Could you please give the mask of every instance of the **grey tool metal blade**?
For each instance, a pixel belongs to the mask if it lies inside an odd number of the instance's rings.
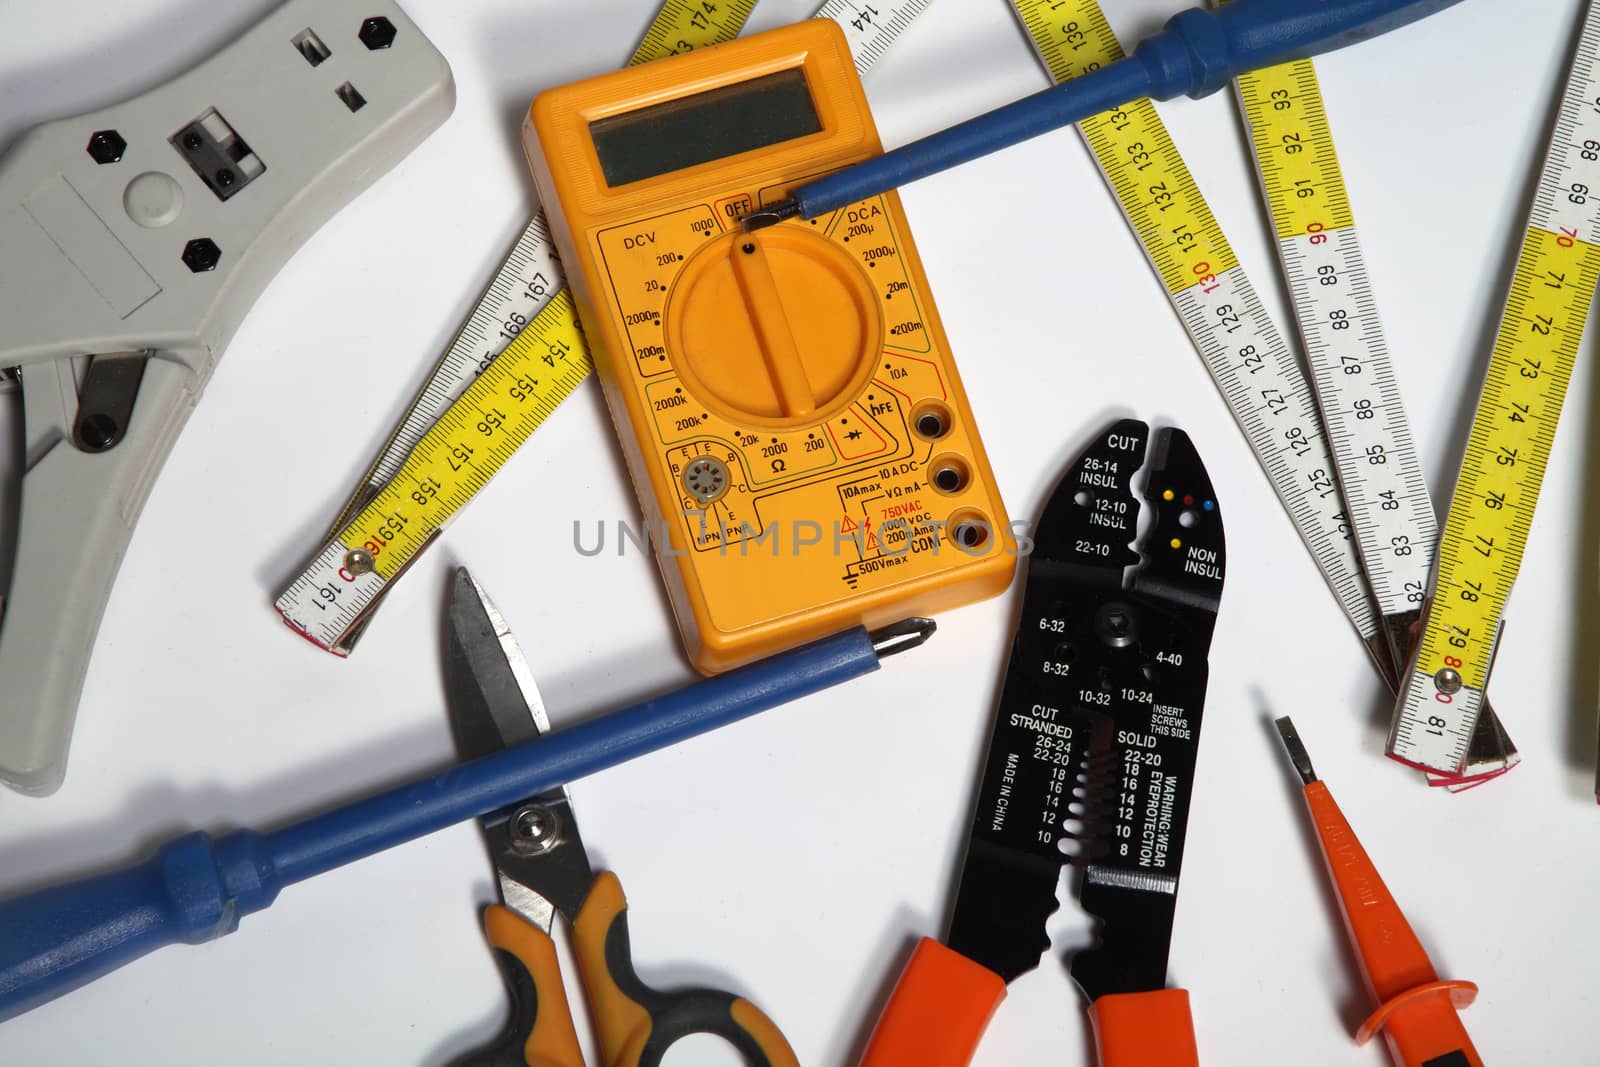
[[[512,745],[533,741],[549,730],[549,721],[533,675],[505,620],[465,568],[457,568],[452,584],[444,671],[450,720],[459,754],[464,760],[492,754]],[[555,910],[572,922],[594,879],[566,790],[559,786],[482,818],[481,824],[497,868],[502,895],[507,905],[549,932]]]

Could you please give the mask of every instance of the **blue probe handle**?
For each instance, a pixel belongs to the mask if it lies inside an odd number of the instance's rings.
[[[239,831],[215,841],[205,833],[192,833],[169,842],[152,858],[134,866],[64,885],[42,889],[0,905],[0,1019],[15,1015],[89,982],[153,950],[175,942],[201,943],[235,930],[240,916],[267,907],[278,892],[278,880],[255,832]]]
[[[268,907],[283,887],[465,820],[504,808],[522,799],[876,670],[892,646],[879,647],[866,629],[856,627],[805,646],[418,779],[267,832],[241,830],[216,838],[197,831],[169,842],[153,858],[127,868],[0,901],[0,1022],[67,993],[157,948],[178,942],[199,943],[233,932],[242,916]]]
[[[1193,8],[1173,16],[1160,31],[1140,43],[1131,56],[800,187],[785,203],[751,216],[759,224],[795,215],[810,219],[1143,97],[1165,100],[1185,94],[1200,98],[1221,88],[1241,73],[1339,48],[1426,17],[1461,0],[1234,0],[1217,10]]]
[[[1375,37],[1449,7],[1461,0],[1234,0],[1217,9],[1191,8],[1170,18],[1161,31],[1139,43],[1132,57],[1147,69],[1152,99],[1164,100],[1185,94],[1197,98],[1216,92],[1240,74],[1293,59],[1309,57]]]

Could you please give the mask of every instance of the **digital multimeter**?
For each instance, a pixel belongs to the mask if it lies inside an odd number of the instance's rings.
[[[883,152],[844,35],[831,19],[814,20],[551,90],[533,101],[523,139],[691,659],[704,672],[720,671],[859,623],[873,626],[999,594],[1009,584],[1017,558],[1011,531],[897,195],[891,192],[810,222],[791,220],[746,234],[739,219],[808,180]]]

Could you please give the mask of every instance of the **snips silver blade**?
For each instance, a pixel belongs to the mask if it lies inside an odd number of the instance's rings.
[[[515,744],[533,741],[549,730],[548,719],[532,673],[506,622],[465,568],[459,568],[454,576],[450,600],[445,669],[449,715],[459,754],[466,760],[488,755]],[[549,933],[557,910],[571,922],[580,908],[594,879],[565,788],[556,787],[483,817],[480,821],[497,869],[504,903]]]

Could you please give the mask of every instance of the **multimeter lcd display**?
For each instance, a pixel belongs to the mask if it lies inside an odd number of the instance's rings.
[[[822,126],[802,70],[797,67],[592,122],[589,127],[604,178],[612,188],[822,131]]]

